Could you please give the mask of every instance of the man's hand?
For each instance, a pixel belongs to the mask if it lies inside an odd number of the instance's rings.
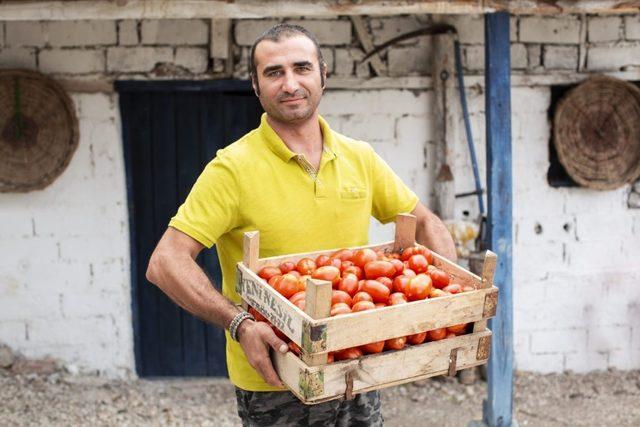
[[[269,346],[279,353],[285,353],[289,350],[287,344],[278,337],[267,323],[263,322],[255,322],[251,320],[245,320],[240,325],[238,329],[238,336],[239,342],[244,351],[251,366],[259,372],[266,382],[273,386],[284,387],[272,364],[269,355]]]

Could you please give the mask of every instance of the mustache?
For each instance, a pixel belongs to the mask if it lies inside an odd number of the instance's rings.
[[[277,100],[280,101],[285,101],[291,99],[301,98],[305,98],[309,95],[307,91],[303,89],[299,89],[292,93],[282,93],[278,95]]]

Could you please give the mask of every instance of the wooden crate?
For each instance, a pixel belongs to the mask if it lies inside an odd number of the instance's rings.
[[[285,261],[297,261],[305,256],[313,259],[322,254],[331,254],[334,250],[313,252],[266,258],[259,258],[259,232],[245,233],[243,261],[237,264],[237,292],[245,303],[255,308],[302,349],[300,358],[291,353],[271,355],[276,370],[287,387],[305,403],[313,404],[372,390],[444,374],[455,375],[455,371],[487,363],[491,345],[491,331],[486,328],[487,319],[495,316],[498,290],[492,283],[497,258],[491,251],[486,253],[482,278],[434,253],[434,264],[452,276],[455,283],[474,285],[477,290],[448,296],[429,299],[344,315],[329,317],[332,288],[329,281],[308,280],[306,296],[306,307],[304,312],[269,286],[256,274],[263,265],[277,265]],[[358,359],[327,363],[328,352],[454,325],[473,322],[473,333],[391,351],[364,356]],[[387,243],[360,247],[351,249],[370,248],[387,252],[398,251],[415,244],[415,216],[401,214],[396,221],[395,241]]]

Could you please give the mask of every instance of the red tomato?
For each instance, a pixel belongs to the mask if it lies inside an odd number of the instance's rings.
[[[404,264],[401,260],[397,259],[394,258],[389,261],[394,265],[396,271],[395,272],[395,276],[402,274],[402,272],[404,269]]]
[[[424,332],[412,335],[411,335],[407,337],[407,341],[412,345],[417,345],[421,344],[425,341],[427,336],[427,332]]]
[[[400,254],[394,252],[389,255],[389,258],[400,260]]]
[[[290,339],[280,330],[273,325],[271,323],[270,325],[275,334],[281,339],[286,342],[287,341]]]
[[[338,351],[334,353],[334,360],[338,361],[343,360],[356,359],[363,356],[363,352],[358,347],[354,347]]]
[[[294,276],[290,274],[285,274],[276,281],[273,286],[275,290],[281,294],[286,298],[289,298],[299,291],[298,286],[298,279]]]
[[[371,295],[366,292],[361,291],[356,293],[353,297],[352,302],[353,302],[352,306],[361,301],[364,301],[373,302],[373,299]]]
[[[376,279],[376,280],[384,285],[390,289],[391,292],[393,289],[393,280],[385,276],[383,276]]]
[[[323,266],[316,269],[312,274],[312,278],[322,280],[328,281],[332,283],[332,287],[337,288],[340,281],[340,271],[337,267],[331,266]]]
[[[358,292],[361,291],[363,284],[364,286],[365,280],[359,280],[358,282],[358,286],[357,290]]]
[[[367,344],[360,346],[360,349],[364,352],[362,353],[369,354],[380,353],[384,349],[385,341],[378,341],[380,342],[376,342]]]
[[[376,308],[373,302],[369,301],[358,301],[353,304],[352,309],[351,307],[352,312],[356,312],[374,309]]]
[[[428,275],[424,274],[418,274],[416,277],[412,278],[406,288],[407,292],[406,291],[407,296],[410,301],[422,300],[427,298],[429,294],[432,287],[431,279]]]
[[[338,302],[332,306],[330,312],[330,316],[335,316],[337,315],[351,313],[352,311],[348,304],[342,302]]]
[[[427,259],[423,255],[419,254],[415,254],[410,257],[408,261],[409,267],[417,273],[423,273],[427,271],[428,263]]]
[[[354,254],[352,260],[356,266],[363,268],[368,262],[372,261],[377,260],[377,254],[371,249],[366,248],[366,249],[357,250]]]
[[[306,305],[306,300],[304,299],[299,299],[293,304],[296,305],[300,310],[305,311]]]
[[[459,335],[465,334],[467,323],[462,323],[464,324],[460,324],[447,327],[447,332],[450,332]]]
[[[407,290],[407,287],[411,279],[412,278],[402,275],[396,277],[393,281],[393,292],[398,292],[406,294]]]
[[[268,282],[271,278],[277,275],[281,275],[282,274],[279,268],[272,266],[264,266],[259,270],[258,275],[260,277],[264,279],[264,280]]]
[[[296,265],[295,263],[290,261],[287,261],[280,264],[279,268],[283,275],[284,274],[285,274],[295,270]]]
[[[293,295],[288,300],[294,304],[299,300],[304,300],[306,296],[306,292],[304,291],[299,291]]]
[[[273,287],[276,281],[277,281],[283,276],[279,275],[275,275],[277,276],[273,276],[269,279],[268,284]]]
[[[371,295],[375,303],[384,302],[388,300],[390,293],[390,289],[381,283],[375,280],[366,280],[361,290]]]
[[[316,257],[315,264],[316,262],[316,267],[320,267],[330,265],[331,263],[331,258],[327,255],[318,255],[320,256]]]
[[[309,275],[303,275],[305,276],[301,276],[298,280],[298,290],[300,291],[304,291],[306,290],[307,280],[311,278],[311,276]]]
[[[315,271],[317,267],[314,260],[313,260],[309,258],[301,258],[296,265],[296,269],[303,275],[311,274]]]
[[[439,289],[442,289],[448,285],[449,285],[450,279],[449,275],[441,269],[435,268],[430,268],[428,273],[432,280],[433,286]]]
[[[451,284],[443,288],[443,291],[447,292],[451,294],[455,294],[460,293],[462,292],[462,288],[460,284]]]
[[[352,250],[350,249],[341,249],[331,254],[330,258],[337,258],[343,261],[351,260],[354,254]]]
[[[345,269],[350,267],[355,266],[353,262],[349,260],[345,261],[343,261],[341,262],[340,271],[343,272],[344,272]]]
[[[414,254],[420,254],[424,255],[427,260],[429,264],[433,264],[434,260],[434,257],[432,253],[429,249],[422,245],[418,244],[417,243],[414,250]]]
[[[334,358],[334,352],[329,352],[327,356],[327,363],[333,363],[335,359]]]
[[[353,274],[347,273],[343,275],[343,276],[338,285],[338,289],[345,292],[351,296],[355,295],[357,291],[358,287],[358,278]]]
[[[405,268],[402,273],[403,276],[410,277],[415,277],[416,275],[416,273],[412,270],[409,268]]]
[[[256,321],[267,321],[267,319],[259,312],[253,307],[249,307],[248,310],[249,313],[253,315]]]
[[[375,252],[377,256],[377,260],[386,260],[386,255],[383,250],[379,249],[378,248]]]
[[[354,274],[357,278],[360,281],[363,277],[363,272],[361,268],[357,266],[354,266],[356,265],[345,268],[342,272],[343,278],[347,273]]]
[[[435,329],[427,332],[427,337],[429,341],[437,341],[446,338],[447,333],[446,328],[438,328],[440,329]]]
[[[293,270],[288,273],[285,274],[290,274],[294,276],[299,279],[301,276],[301,275],[297,270]]]
[[[445,292],[442,290],[436,288],[432,288],[429,294],[429,298],[435,298],[450,295],[449,293]]]
[[[400,350],[404,348],[406,344],[406,337],[398,337],[400,338],[396,338],[390,339],[385,341],[385,349],[392,350]]]
[[[383,302],[378,302],[380,303],[375,303],[375,308],[382,308],[387,306],[387,304]]]
[[[301,348],[296,344],[292,341],[291,340],[288,344],[289,350],[299,356],[301,353]]]
[[[445,339],[454,338],[458,335],[455,334],[450,332],[448,332],[445,338]]]
[[[408,261],[411,256],[414,255],[415,251],[415,249],[414,247],[411,247],[404,249],[401,255],[401,258],[399,258],[403,261]]]
[[[334,305],[337,303],[344,303],[351,307],[352,304],[352,298],[348,293],[341,290],[333,290],[331,304]]]
[[[390,295],[388,302],[388,305],[394,305],[406,303],[408,302],[408,300],[405,294],[401,292],[395,292]]]
[[[371,261],[364,265],[365,277],[368,279],[374,279],[382,276],[393,277],[395,274],[395,267],[391,262],[387,261]]]

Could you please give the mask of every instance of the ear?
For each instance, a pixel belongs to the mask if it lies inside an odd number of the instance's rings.
[[[323,91],[326,87],[327,75],[327,71],[328,67],[326,63],[327,62],[322,61],[324,62],[321,64],[321,68],[322,86]]]
[[[259,98],[260,97],[260,93],[257,80],[253,74],[250,75],[250,76],[252,87],[256,96],[257,97]]]

